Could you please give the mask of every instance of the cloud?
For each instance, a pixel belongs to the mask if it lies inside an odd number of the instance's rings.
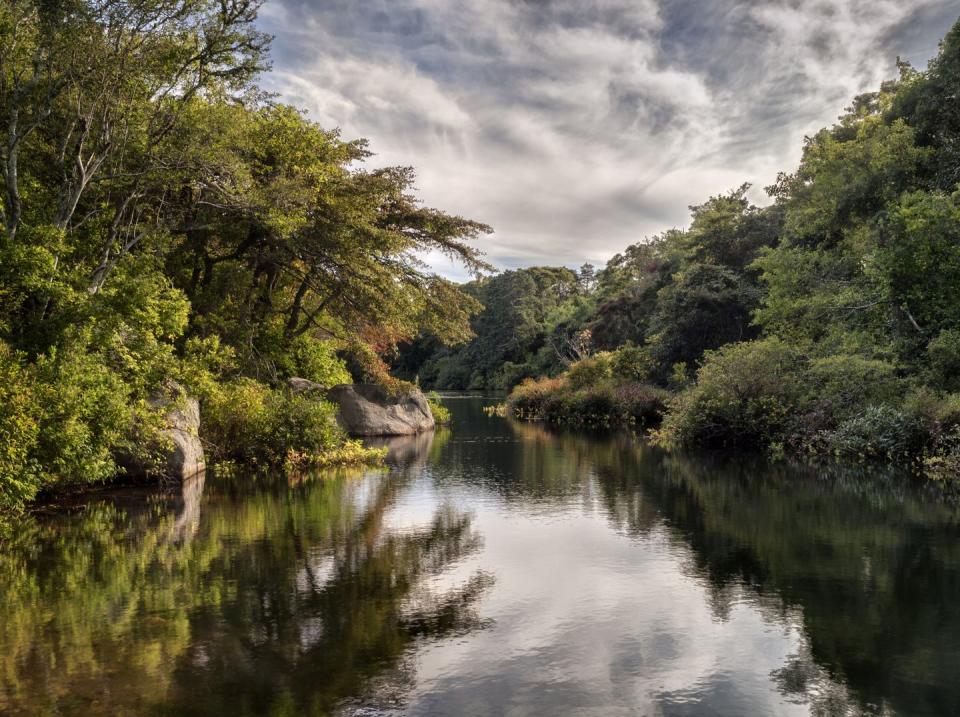
[[[497,232],[483,243],[490,260],[500,266],[602,262],[631,242],[688,221],[687,206],[750,180],[758,189],[797,163],[803,136],[831,123],[855,94],[874,89],[893,73],[897,53],[921,63],[931,56],[957,13],[952,0],[712,0],[368,0],[273,0],[262,13],[265,29],[275,35],[275,69],[266,82],[286,100],[308,109],[312,118],[326,126],[340,126],[346,137],[366,136],[377,154],[372,163],[416,166],[421,197],[429,204],[492,224]],[[458,277],[456,268],[436,259],[436,270]]]

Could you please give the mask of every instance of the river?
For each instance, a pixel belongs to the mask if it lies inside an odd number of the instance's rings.
[[[478,715],[960,715],[960,512],[930,491],[893,478],[772,466],[748,458],[666,455],[627,435],[591,437],[557,433],[483,414],[486,397],[447,396],[455,423],[435,434],[391,441],[388,469],[339,471],[295,480],[274,475],[213,475],[170,489],[125,488],[96,491],[24,519],[0,553],[0,715]]]

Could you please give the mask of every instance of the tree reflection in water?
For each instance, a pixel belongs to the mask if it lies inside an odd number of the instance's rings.
[[[808,704],[814,715],[873,714],[935,715],[960,714],[960,682],[956,681],[960,641],[960,522],[955,504],[895,477],[865,476],[852,471],[800,469],[741,458],[725,461],[707,456],[666,455],[629,436],[595,439],[549,431],[538,425],[514,424],[524,447],[520,476],[541,476],[535,489],[543,491],[542,476],[552,475],[558,492],[569,492],[577,481],[599,491],[611,521],[618,530],[640,537],[662,529],[693,558],[688,572],[706,585],[717,619],[725,620],[733,604],[746,591],[758,608],[780,624],[796,624],[804,637],[803,648],[771,676],[785,697]]]
[[[437,593],[430,580],[481,546],[469,516],[442,505],[427,525],[400,533],[384,530],[386,516],[409,478],[405,468],[387,475],[333,475],[295,482],[259,477],[252,491],[248,479],[210,484],[204,496],[202,479],[186,484],[178,495],[154,495],[148,503],[125,492],[123,500],[102,496],[70,514],[24,521],[0,553],[0,592],[4,605],[0,618],[0,714],[328,714],[341,699],[358,694],[377,677],[401,685],[411,680],[410,648],[419,641],[464,633],[483,626],[472,607],[492,580],[479,572],[457,587]],[[431,443],[422,439],[406,456],[414,464]]]
[[[960,715],[960,681],[955,680],[960,628],[960,530],[955,507],[900,482],[839,473],[828,476],[751,461],[665,455],[628,436],[589,439],[484,417],[481,402],[463,401],[455,407],[456,432],[386,443],[394,469],[388,473],[344,474],[290,481],[262,476],[194,482],[175,495],[100,494],[65,514],[27,519],[0,550],[0,714],[242,715],[567,713],[755,714],[782,711],[828,715]],[[492,579],[486,569],[501,580],[486,598]]]

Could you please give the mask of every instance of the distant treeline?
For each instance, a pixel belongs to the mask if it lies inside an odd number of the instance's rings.
[[[746,185],[691,208],[691,225],[630,246],[599,271],[539,268],[511,271],[463,287],[486,307],[471,323],[476,337],[459,348],[441,347],[426,337],[401,350],[395,367],[435,388],[512,388],[527,378],[553,377],[543,382],[529,381],[514,392],[513,405],[521,413],[562,422],[650,421],[651,408],[662,404],[659,441],[669,444],[763,447],[775,450],[913,462],[937,477],[957,474],[960,456],[960,24],[945,37],[939,54],[923,72],[900,61],[900,78],[856,98],[834,126],[806,139],[799,169],[781,174],[767,191],[774,202],[761,209],[749,203]]]

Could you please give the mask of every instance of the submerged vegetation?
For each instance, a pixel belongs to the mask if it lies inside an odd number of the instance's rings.
[[[599,271],[534,268],[482,279],[465,288],[487,306],[472,322],[476,337],[461,348],[436,348],[428,338],[405,348],[396,364],[403,371],[416,364],[422,382],[439,387],[513,389],[507,404],[516,416],[566,424],[632,423],[648,429],[663,421],[653,437],[663,445],[763,449],[773,452],[908,464],[937,479],[960,476],[960,175],[957,148],[960,144],[960,23],[943,40],[939,54],[923,72],[901,62],[899,78],[854,99],[837,124],[806,139],[800,166],[767,189],[773,203],[762,208],[750,204],[747,185],[691,208],[691,224],[626,248]]]
[[[347,140],[264,94],[255,82],[267,65],[268,39],[254,27],[261,0],[70,0],[55,3],[13,0],[0,4],[0,173],[0,509],[17,509],[41,491],[69,483],[102,481],[117,473],[116,454],[142,452],[146,434],[163,422],[151,398],[172,379],[201,401],[202,437],[216,458],[279,464],[291,457],[321,461],[355,452],[335,425],[332,405],[291,395],[285,379],[296,375],[326,386],[352,380],[388,381],[381,356],[398,342],[428,331],[441,344],[470,336],[469,317],[480,308],[474,297],[424,269],[415,256],[431,251],[449,255],[476,273],[486,267],[469,241],[488,231],[487,226],[420,205],[413,194],[414,174],[409,168],[363,169],[369,151],[364,140]]]

